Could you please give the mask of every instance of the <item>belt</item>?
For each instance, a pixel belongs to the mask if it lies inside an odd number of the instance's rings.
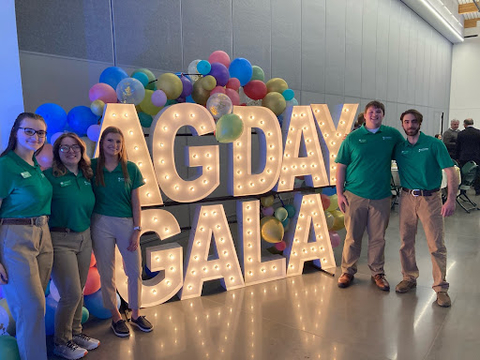
[[[48,223],[48,216],[39,216],[41,217],[23,218],[4,218],[0,219],[0,225],[27,225],[36,226],[40,227]]]
[[[412,189],[408,189],[404,187],[402,187],[402,190],[409,193],[413,196],[415,197],[422,196],[432,196],[432,195],[440,190],[439,188],[431,190]]]
[[[62,227],[51,227],[50,230],[52,232],[59,232],[70,233],[74,233],[76,232],[68,228]]]

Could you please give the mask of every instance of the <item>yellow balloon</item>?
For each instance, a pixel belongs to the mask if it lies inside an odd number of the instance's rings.
[[[148,114],[152,116],[154,116],[164,107],[158,107],[152,104],[151,99],[152,93],[153,95],[153,90],[150,90],[146,89],[145,92],[145,96],[141,103],[140,102],[139,106],[143,112]]]
[[[205,106],[209,97],[210,97],[210,91],[206,90],[202,85],[202,82],[203,78],[202,78],[198,80],[193,84],[193,89],[191,95],[194,101],[198,104]]]
[[[96,100],[92,102],[90,108],[93,113],[98,116],[103,116],[103,115],[105,104],[102,100],[96,99],[98,100]]]
[[[261,199],[261,204],[265,207],[269,207],[273,205],[274,201],[274,197],[273,195],[269,195],[271,196],[263,197]]]
[[[274,114],[278,116],[278,115],[282,114],[286,107],[286,101],[285,99],[280,93],[276,92],[270,92],[263,98],[262,102],[262,106],[269,108]]]
[[[339,210],[334,210],[330,212],[334,218],[334,223],[331,229],[328,230],[336,231],[344,228],[345,227],[344,220],[344,214]]]
[[[201,80],[201,84],[204,89],[208,91],[210,91],[214,89],[217,85],[217,81],[216,80],[213,76],[209,75],[207,76],[206,76]]]
[[[280,94],[281,94],[286,90],[288,89],[288,85],[286,81],[280,78],[274,78],[269,80],[266,84],[267,90],[268,93],[272,92],[276,92]]]
[[[330,199],[330,206],[325,210],[331,212],[337,209],[338,209],[338,198],[337,194],[334,194],[329,197]]]
[[[334,225],[335,219],[333,215],[330,212],[326,211],[325,212],[325,216],[328,230],[331,230]]]
[[[281,222],[275,217],[270,216],[262,218],[261,223],[261,235],[264,240],[270,243],[277,243],[282,241],[284,234],[284,228]]]
[[[172,73],[163,73],[158,79],[157,84],[157,88],[164,91],[167,96],[167,99],[171,100],[178,98],[181,94],[183,90],[183,84],[179,77]]]

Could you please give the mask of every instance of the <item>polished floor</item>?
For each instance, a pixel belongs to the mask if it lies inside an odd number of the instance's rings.
[[[145,313],[155,326],[154,332],[148,334],[132,329],[132,336],[127,339],[118,338],[109,330],[110,320],[90,320],[85,325],[85,333],[102,340],[101,346],[87,355],[85,359],[179,359],[311,359],[342,360],[381,359],[402,360],[407,359],[450,360],[479,359],[480,345],[480,283],[476,277],[480,270],[480,210],[468,214],[458,207],[456,213],[445,221],[446,240],[448,252],[448,266],[447,279],[450,283],[451,308],[440,308],[435,303],[435,294],[431,287],[432,279],[430,258],[421,226],[417,238],[417,257],[420,273],[417,290],[404,294],[380,291],[371,282],[365,256],[366,240],[355,282],[349,289],[339,289],[336,284],[339,273],[341,246],[334,250],[338,269],[335,277],[307,266],[304,275],[266,283],[228,292],[222,291],[219,282],[209,282],[204,291],[204,296],[190,300],[180,301],[176,299],[155,308],[145,309]],[[390,225],[387,231],[386,272],[392,288],[401,280],[399,256],[398,213],[398,207],[392,211]]]

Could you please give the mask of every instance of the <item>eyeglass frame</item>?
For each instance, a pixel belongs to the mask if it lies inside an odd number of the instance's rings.
[[[28,127],[18,127],[18,129],[22,129],[25,135],[29,136],[33,136],[36,134],[37,134],[39,138],[45,138],[47,135],[47,131],[43,130],[36,130],[32,128]],[[33,132],[32,134],[28,134],[27,131],[29,132]]]
[[[71,150],[73,150],[73,152],[80,152],[81,150],[81,146],[77,144],[72,144],[74,145],[60,145],[59,147],[59,151],[63,153],[67,153]]]

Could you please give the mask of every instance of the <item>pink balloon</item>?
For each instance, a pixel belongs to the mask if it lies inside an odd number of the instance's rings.
[[[216,50],[218,51],[215,51],[209,56],[208,61],[210,64],[216,62],[218,62],[222,64],[226,67],[228,68],[230,64],[231,61],[229,55],[225,52],[221,50]]]
[[[277,243],[274,244],[275,248],[279,251],[284,251],[286,247],[286,243],[285,241],[281,241]]]
[[[226,85],[226,87],[234,90],[238,91],[238,90],[240,86],[240,81],[236,78],[230,78]]]
[[[50,144],[52,144],[53,145],[58,138],[59,137],[64,133],[62,132],[57,132],[51,136],[50,140]]]
[[[262,210],[262,214],[265,216],[273,216],[274,212],[274,208],[272,207],[264,207]]]
[[[89,98],[91,102],[95,101],[96,100],[101,100],[105,103],[117,103],[117,95],[115,89],[113,89],[110,85],[103,83],[97,83],[90,88],[89,93]]]
[[[332,248],[335,248],[339,246],[341,241],[340,237],[338,233],[334,231],[330,231],[329,233],[330,239],[332,246]]]
[[[53,146],[50,144],[45,144],[42,150],[36,157],[37,161],[40,165],[42,170],[52,167],[53,153]]]
[[[233,105],[240,105],[240,100],[239,93],[233,89],[227,88],[224,90],[226,91],[226,95],[230,97],[231,100]]]
[[[210,93],[210,95],[212,95],[216,93],[220,93],[225,94],[226,92],[224,87],[220,86],[216,86]]]
[[[151,96],[151,101],[154,106],[161,107],[165,105],[167,101],[167,97],[164,91],[160,90],[155,90]]]

